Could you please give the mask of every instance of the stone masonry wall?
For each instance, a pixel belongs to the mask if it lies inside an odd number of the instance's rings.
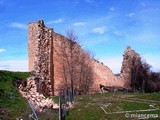
[[[63,82],[62,67],[62,61],[61,52],[60,54],[61,49],[60,49],[62,41],[64,40],[64,36],[61,35],[54,32],[53,35],[53,52],[54,50],[53,55],[53,60],[54,70],[53,72],[55,81],[54,82],[54,95],[58,95],[59,89],[61,86],[60,86],[64,81]]]
[[[94,80],[92,85],[90,89],[90,92],[98,92],[100,91],[99,86],[101,84],[109,86],[122,86],[122,83],[117,79],[109,68],[102,63],[97,61],[96,60],[89,57],[88,57],[87,61],[91,66],[93,69],[93,76]],[[54,92],[55,90],[54,95],[58,95],[58,91],[64,81],[63,82],[63,77],[64,77],[62,73],[62,59],[60,51],[61,48],[60,48],[63,41],[67,41],[69,42],[65,36],[64,38],[64,36],[54,32],[53,36],[53,55],[54,73]],[[78,45],[78,50],[79,48],[82,54],[82,52],[84,53],[83,49],[79,46]],[[77,65],[77,70],[79,66],[80,65]]]
[[[36,55],[35,57],[36,53],[36,49],[38,46],[37,42],[38,43],[37,39],[38,31],[38,26],[36,22],[31,22],[33,23],[29,23],[28,26],[28,56],[29,60],[28,58],[29,65],[28,68],[29,66],[29,71],[31,71],[35,68],[32,67],[34,67],[34,63],[36,60],[35,61]]]
[[[53,52],[52,46],[53,48],[53,41],[52,39],[53,29],[48,28],[44,26],[44,24],[42,20],[40,20],[36,23],[30,23],[29,26],[29,38],[28,42],[29,54],[29,67],[32,72],[32,78],[35,78],[32,80],[35,80],[37,85],[37,89],[39,93],[47,94],[48,95],[52,95],[53,91],[53,60],[52,56]]]
[[[122,80],[117,79],[112,72],[112,70],[111,70],[101,62],[96,61],[95,60],[93,64],[94,70],[94,76],[95,80],[93,86],[93,90],[97,91],[98,93],[99,89],[99,85],[101,84],[107,86],[116,86],[123,87],[123,83]]]
[[[60,51],[60,49],[62,42],[66,41],[70,42],[66,37],[57,33],[53,32],[53,29],[47,28],[44,24],[42,20],[39,20],[41,21],[30,23],[28,26],[28,36],[29,62],[29,70],[33,73],[32,77],[35,81],[37,85],[37,88],[39,92],[43,92],[43,94],[54,95],[58,95],[58,92],[61,85],[64,84],[63,77],[61,69],[62,65],[62,59]],[[124,53],[121,73],[119,77],[116,77],[108,67],[99,62],[94,59],[90,58],[87,60],[91,65],[93,69],[93,73],[94,79],[93,84],[90,89],[90,91],[95,91],[100,92],[99,85],[102,84],[106,86],[110,86],[129,87],[130,85],[131,80],[130,75],[130,62],[133,57],[131,56],[135,56],[138,58],[139,55],[129,47],[128,47]],[[77,44],[78,49],[82,52],[80,54],[84,53],[83,49]]]
[[[121,69],[121,73],[119,79],[119,80],[124,82],[122,82],[123,84],[123,86],[128,88],[129,86],[130,88],[131,80],[131,70],[133,66],[132,65],[132,61],[134,58],[137,65],[139,63],[141,59],[140,55],[133,50],[132,50],[130,46],[128,46],[125,51],[123,56],[123,60]]]
[[[65,88],[66,86],[65,80],[67,79],[67,82],[70,87],[70,80],[69,80],[70,78],[68,66],[66,60],[63,59],[67,59],[66,58],[63,52],[65,52],[67,53],[68,49],[69,51],[69,46],[66,44],[70,44],[72,41],[69,40],[64,36],[60,34],[54,32],[53,37],[53,56],[54,72],[54,81],[55,79],[54,84],[54,95],[58,95],[58,91],[62,88]],[[76,47],[75,45],[77,51],[81,51],[82,52],[77,52],[80,60],[81,53],[82,54],[85,54],[83,49],[77,44],[76,43]],[[75,73],[79,74],[80,63],[79,65],[78,63],[79,59],[76,64],[76,67],[74,67],[74,75]],[[74,78],[74,84],[75,86],[77,82],[77,78]],[[66,48],[64,49],[61,47],[64,46],[65,43]],[[86,62],[89,62],[89,60],[88,58]],[[69,57],[69,55],[66,56]],[[66,66],[65,67],[65,68],[62,67]],[[74,76],[76,76],[75,74]],[[79,76],[78,74],[77,76]],[[75,57],[75,54],[74,55]],[[76,71],[78,72],[75,72]]]

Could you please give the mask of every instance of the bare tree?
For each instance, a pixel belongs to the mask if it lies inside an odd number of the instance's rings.
[[[80,59],[79,58],[80,63],[79,66],[80,70],[79,68],[79,73],[78,78],[79,76],[78,83],[78,88],[79,88],[78,90],[79,94],[84,94],[88,92],[90,86],[91,86],[94,79],[93,74],[92,64],[93,60],[91,58],[93,57],[89,55],[92,55],[88,52],[81,52]]]
[[[70,40],[68,44],[69,45],[69,49],[67,50],[69,50],[67,54],[68,54],[69,57],[67,57],[68,59],[68,64],[70,79],[70,84],[72,85],[70,85],[72,93],[72,95],[74,94],[73,90],[74,92],[74,81],[76,73],[75,74],[76,70],[75,68],[77,63],[78,57],[79,52],[78,45],[76,42],[78,38],[77,35],[76,37],[73,31],[74,30],[68,30],[67,33],[67,38]]]
[[[159,92],[160,90],[160,73],[153,72],[150,70],[151,66],[147,63],[144,61],[137,61],[134,57],[134,59],[132,59],[133,64],[132,62],[131,75],[131,87],[144,92]]]
[[[71,88],[72,92],[72,94],[74,94],[73,91],[75,90],[79,93],[86,93],[91,85],[93,80],[93,75],[91,58],[90,54],[83,50],[79,44],[77,43],[78,39],[79,38],[75,35],[73,30],[68,30],[67,32],[66,39],[65,36],[61,42],[60,49],[58,52],[61,59],[61,63],[60,72],[63,77],[63,82],[64,80],[63,87],[65,89]]]
[[[144,91],[147,83],[148,83],[148,79],[149,81],[151,71],[150,70],[151,66],[145,62],[140,59],[138,59],[135,57],[132,58],[131,73],[131,88],[132,88],[139,91],[140,89],[140,91]]]

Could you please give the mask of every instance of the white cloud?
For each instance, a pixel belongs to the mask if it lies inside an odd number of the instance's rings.
[[[15,71],[28,71],[28,61],[26,60],[10,60],[6,61],[0,61],[0,70],[4,70]]]
[[[7,50],[5,49],[0,48],[0,52],[3,52]]]
[[[127,16],[132,17],[136,14],[133,12],[132,13],[128,13]]]
[[[112,7],[108,10],[113,11],[115,11],[115,9],[116,8]]]
[[[62,17],[61,19],[60,17],[59,19],[51,21],[49,21],[45,24],[56,24],[64,22],[63,21]]]
[[[20,23],[16,22],[13,23],[12,24],[11,22],[10,27],[16,28],[25,29],[26,30],[27,29],[27,25],[25,24]]]
[[[101,60],[105,65],[111,69],[114,74],[119,73],[120,73],[121,68],[122,64],[122,61],[123,57],[121,56],[109,56],[105,58],[100,58],[100,62]]]
[[[95,33],[100,34],[104,34],[106,31],[106,27],[104,26],[100,27],[97,27],[92,29],[92,32]]]
[[[72,25],[74,26],[84,26],[86,24],[83,22],[77,22]]]

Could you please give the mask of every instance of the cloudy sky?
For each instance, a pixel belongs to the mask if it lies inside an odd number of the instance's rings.
[[[23,71],[28,71],[27,35],[27,24],[30,22],[40,20],[38,19],[43,19],[46,25],[46,26],[54,28],[55,31],[64,35],[67,29],[74,29],[76,34],[79,36],[79,40],[81,43],[84,49],[91,51],[95,56],[96,59],[103,62],[112,69],[114,73],[119,73],[121,67],[122,57],[124,51],[128,45],[129,45],[142,56],[142,59],[152,65],[152,70],[156,71],[160,71],[160,5],[160,0],[13,0],[0,0],[0,69],[6,70]]]

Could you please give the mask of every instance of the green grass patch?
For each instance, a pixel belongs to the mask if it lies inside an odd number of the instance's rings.
[[[18,72],[4,71],[0,71],[0,120],[14,120],[17,118],[21,118],[24,120],[28,120],[29,118],[29,114],[33,113],[32,112],[28,104],[28,103],[25,98],[23,98],[16,87],[15,86],[14,87],[12,82],[15,80],[24,80],[31,75],[30,74],[29,72]],[[58,110],[48,110],[44,113],[38,113],[36,112],[39,119],[40,120],[58,120]],[[58,97],[57,97],[52,98],[56,101]]]
[[[52,99],[55,103],[59,103],[59,97],[57,96],[53,96]]]
[[[27,101],[22,97],[18,91],[18,89],[12,84],[13,80],[23,80],[29,77],[30,73],[26,72],[16,72],[4,71],[0,71],[0,113],[0,119],[15,119],[20,117],[24,115],[29,111],[29,107]]]
[[[133,97],[141,99],[154,100],[160,100],[160,93],[141,93],[137,94]]]
[[[74,104],[74,108],[70,111],[69,116],[66,117],[66,120],[81,120],[79,119],[83,120],[81,119],[86,120],[101,120],[98,118],[103,118],[103,114],[101,108],[99,108],[95,102],[96,101],[93,101],[90,97],[83,95],[81,96],[77,96],[75,100],[77,102]]]
[[[105,93],[107,94],[100,94],[88,95],[76,96],[75,101],[74,107],[66,118],[68,120],[83,120],[81,119],[88,120],[129,120],[138,120],[138,118],[126,118],[125,115],[127,113],[113,113],[116,112],[132,111],[134,112],[128,113],[131,114],[136,112],[133,111],[137,110],[142,110],[155,109],[150,106],[150,105],[154,105],[156,108],[160,108],[160,102],[157,102],[159,100],[159,93],[154,94],[136,93],[130,93],[128,94],[120,93],[113,95],[115,94],[109,94]],[[156,114],[160,115],[160,111],[158,110],[154,111],[138,112],[137,113],[146,114]],[[111,114],[107,114],[106,116],[105,112],[99,107],[103,107],[106,112]],[[131,100],[133,99],[141,99],[139,100]],[[156,102],[150,101],[150,100],[155,100]],[[157,120],[160,118],[156,118]]]

